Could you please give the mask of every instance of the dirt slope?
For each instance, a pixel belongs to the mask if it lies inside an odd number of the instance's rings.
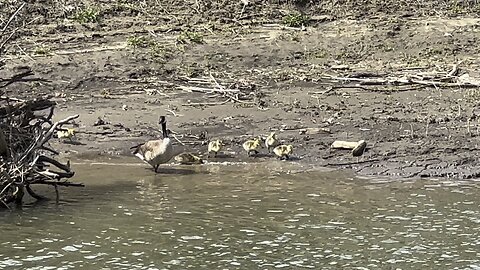
[[[179,5],[174,1],[98,1],[94,4],[86,2],[39,1],[26,6],[12,24],[19,29],[9,42],[0,69],[0,77],[8,77],[26,65],[47,82],[17,83],[7,89],[9,95],[24,97],[40,94],[54,94],[58,103],[57,118],[77,113],[81,114],[77,129],[79,144],[58,143],[65,157],[104,154],[112,155],[127,154],[130,145],[159,135],[157,121],[159,115],[168,114],[169,125],[183,145],[177,143],[178,149],[204,153],[209,138],[223,138],[233,159],[248,160],[241,150],[242,140],[276,131],[284,142],[294,144],[297,161],[344,168],[351,168],[362,174],[412,177],[416,176],[477,177],[480,172],[478,167],[479,87],[451,86],[467,74],[473,80],[480,78],[478,54],[480,33],[479,5],[472,1],[308,1],[244,1],[189,1]],[[362,139],[368,140],[369,149],[359,161],[348,152],[330,149],[330,144],[337,139],[356,141]],[[407,84],[360,85],[350,79],[398,79],[430,81],[443,77],[442,85]],[[0,7],[2,22],[18,7],[18,3],[11,2]],[[323,128],[320,132],[302,132],[303,128]],[[94,125],[98,117],[106,121],[106,125]],[[449,74],[458,62],[458,71]],[[274,157],[264,156],[256,160],[267,160]],[[342,81],[331,77],[349,78]]]

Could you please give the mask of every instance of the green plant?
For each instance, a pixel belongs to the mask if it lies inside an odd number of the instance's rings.
[[[143,36],[132,36],[127,38],[127,45],[130,46],[134,48],[140,47],[144,48],[149,46],[153,44],[154,42]]]
[[[90,23],[97,22],[99,18],[99,10],[93,7],[85,7],[84,9],[80,10],[75,14],[74,19],[75,20],[80,23]]]
[[[178,36],[177,40],[178,42],[183,44],[190,43],[196,43],[198,44],[203,43],[203,37],[200,33],[196,32],[188,31],[184,31]]]
[[[149,51],[151,56],[156,62],[160,62],[160,63],[164,62],[169,58],[172,56],[172,49],[168,48],[165,47],[158,43],[155,42],[150,45],[150,51]]]
[[[299,13],[291,13],[283,18],[283,24],[289,27],[296,27],[307,26],[310,20],[310,17],[306,15],[303,15]]]
[[[37,46],[39,47],[34,48],[33,53],[36,55],[41,55],[46,56],[51,54],[51,52],[50,48],[46,47],[41,45],[42,46]]]

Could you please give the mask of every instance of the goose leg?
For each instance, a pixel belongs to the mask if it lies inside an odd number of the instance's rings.
[[[157,173],[157,171],[159,167],[159,165],[155,165],[154,168],[155,173]]]

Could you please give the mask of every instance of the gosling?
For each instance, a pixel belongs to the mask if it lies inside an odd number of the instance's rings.
[[[288,160],[290,155],[293,153],[293,146],[291,145],[279,145],[273,149],[273,152],[278,156],[280,160]]]
[[[174,151],[172,143],[168,135],[169,135],[166,126],[166,121],[165,116],[160,116],[159,124],[161,124],[162,128],[163,139],[153,140],[131,147],[131,149],[135,149],[133,154],[139,158],[143,161],[151,165],[156,173],[160,164],[164,164],[171,160],[174,155]]]
[[[176,156],[175,157],[174,159],[181,164],[187,165],[198,164],[203,164],[204,162],[201,158],[197,156],[190,153],[184,152],[186,153],[182,153]]]
[[[272,149],[279,145],[279,142],[276,137],[276,133],[275,132],[271,132],[269,136],[266,138],[265,143],[265,144],[269,153]]]
[[[259,149],[261,143],[259,138],[256,138],[252,140],[247,140],[247,141],[242,144],[244,145],[242,145],[245,151],[247,151],[248,156],[252,156],[257,154],[259,153],[258,149]]]
[[[210,157],[211,152],[213,155],[213,157],[216,157],[218,153],[219,152],[221,151],[223,144],[221,140],[213,140],[215,141],[210,141],[208,145],[208,156]]]
[[[75,137],[75,129],[71,128],[67,128],[67,130],[58,130],[57,133],[57,137],[60,139],[70,139],[68,140],[72,141],[72,138]]]

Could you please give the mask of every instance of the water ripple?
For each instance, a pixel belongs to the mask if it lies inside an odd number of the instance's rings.
[[[398,182],[370,179],[355,179],[332,173],[308,173],[282,174],[278,167],[275,174],[270,174],[259,166],[254,169],[238,167],[236,172],[224,171],[227,166],[211,165],[220,167],[206,169],[209,173],[177,176],[163,175],[109,186],[88,188],[70,193],[72,200],[59,206],[53,203],[40,207],[25,208],[19,215],[12,215],[0,224],[0,229],[4,232],[0,246],[0,268],[47,269],[54,264],[57,269],[83,268],[140,269],[302,269],[387,269],[391,268],[412,269],[480,269],[480,261],[478,257],[480,212],[477,183],[440,181],[411,181]]]

